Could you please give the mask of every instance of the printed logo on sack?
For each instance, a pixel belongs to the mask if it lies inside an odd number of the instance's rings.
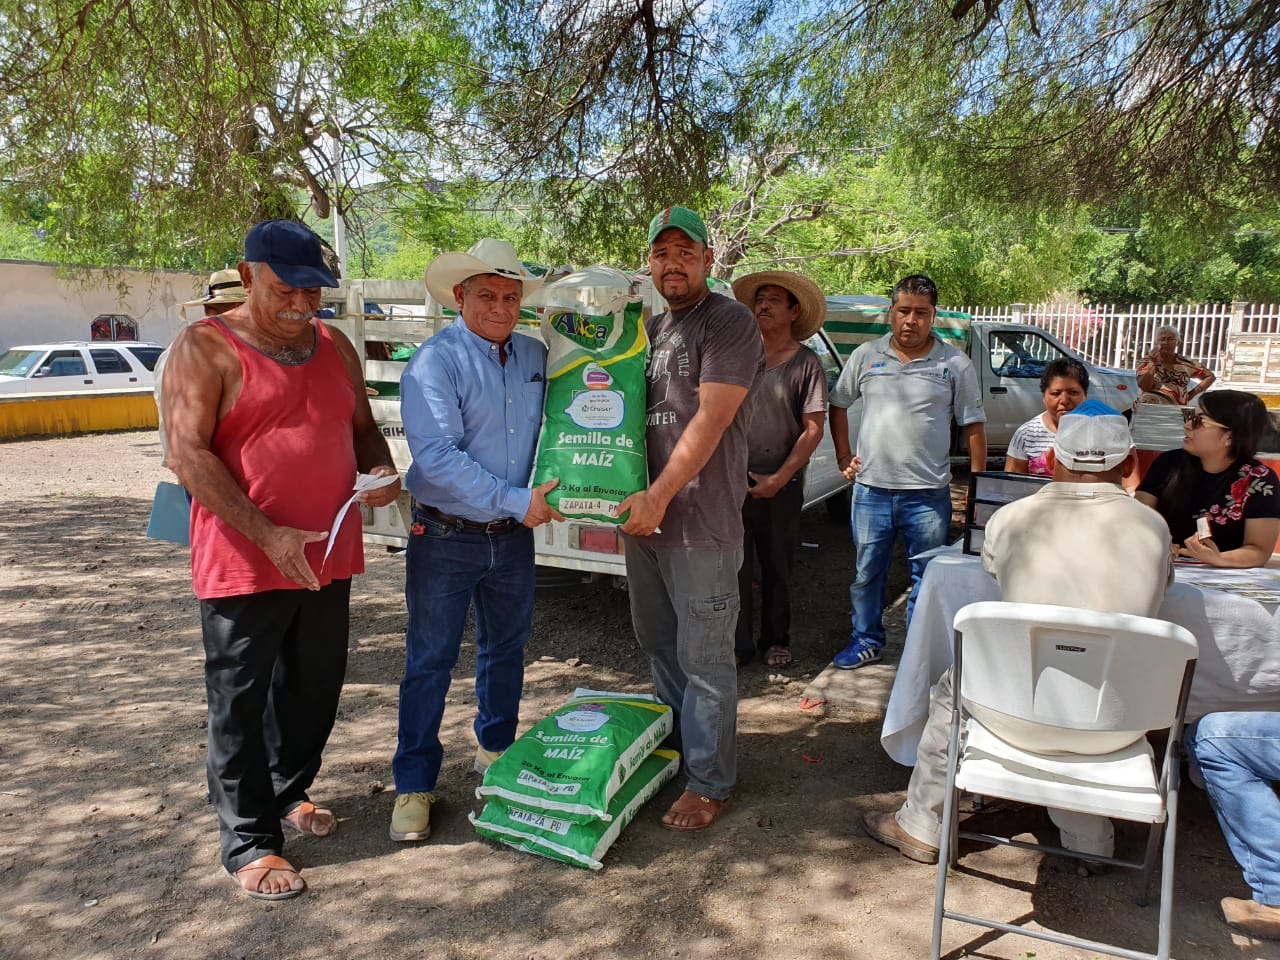
[[[593,732],[600,729],[609,722],[610,716],[605,711],[604,704],[594,703],[585,703],[577,706],[575,710],[556,716],[556,724],[560,729],[572,732]]]
[[[611,332],[610,322],[613,316],[594,317],[568,312],[549,314],[548,322],[555,331],[590,349],[598,349],[604,345]]]

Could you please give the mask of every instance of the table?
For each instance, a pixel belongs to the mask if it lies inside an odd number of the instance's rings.
[[[1244,710],[1280,710],[1280,570],[1228,570],[1178,565],[1171,587],[1156,616],[1187,628],[1199,642],[1199,655],[1188,706],[1188,720],[1215,711]],[[929,689],[952,663],[952,622],[959,609],[972,602],[1002,599],[997,582],[982,569],[980,557],[962,555],[957,547],[938,551],[926,568],[886,710],[880,741],[893,760],[912,767],[929,708]]]

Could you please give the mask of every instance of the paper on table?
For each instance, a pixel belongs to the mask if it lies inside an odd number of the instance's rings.
[[[326,562],[335,542],[336,538],[345,516],[352,504],[356,502],[360,494],[364,492],[386,486],[400,478],[397,473],[386,476],[378,476],[366,474],[358,474],[354,487],[354,493],[340,508],[331,526],[322,564]]]

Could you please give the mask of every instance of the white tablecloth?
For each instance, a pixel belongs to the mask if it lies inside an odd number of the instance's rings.
[[[1179,566],[1158,617],[1188,628],[1199,641],[1199,656],[1188,705],[1188,718],[1222,710],[1280,710],[1280,608],[1266,596],[1267,584],[1278,571],[1235,571]],[[930,688],[952,662],[952,622],[959,609],[972,602],[1002,599],[997,583],[983,570],[979,557],[962,555],[957,549],[936,555],[927,566],[886,711],[880,743],[896,762],[912,766],[928,712]],[[1231,594],[1223,588],[1241,590]]]

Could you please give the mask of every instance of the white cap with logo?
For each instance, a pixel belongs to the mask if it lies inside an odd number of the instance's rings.
[[[1105,472],[1122,464],[1134,447],[1127,420],[1114,409],[1098,400],[1089,400],[1061,417],[1054,443],[1055,460],[1067,469],[1076,472]]]

